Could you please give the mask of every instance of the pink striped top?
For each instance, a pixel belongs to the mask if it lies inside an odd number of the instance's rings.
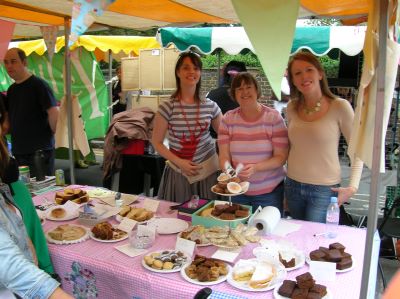
[[[238,163],[249,164],[254,164],[272,157],[274,148],[288,148],[288,135],[286,126],[283,119],[277,110],[262,105],[262,116],[255,121],[250,122],[243,119],[241,115],[241,107],[227,112],[224,116],[220,125],[218,135],[218,144],[223,145],[228,144],[233,166],[234,168]],[[246,195],[257,195],[269,193],[284,179],[285,175],[284,166],[275,169],[256,173],[249,179],[250,187]]]

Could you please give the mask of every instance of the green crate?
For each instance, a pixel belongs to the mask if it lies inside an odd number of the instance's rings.
[[[400,187],[396,186],[386,186],[386,195],[385,208],[387,212],[390,208],[391,208],[393,204],[395,199],[400,196]],[[398,208],[396,208],[393,213],[394,217],[399,218],[400,218],[400,209]]]

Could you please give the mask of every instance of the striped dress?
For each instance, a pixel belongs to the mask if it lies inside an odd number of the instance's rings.
[[[288,148],[288,135],[286,126],[283,119],[277,110],[262,105],[262,114],[257,120],[249,122],[244,120],[241,115],[241,108],[229,111],[225,114],[220,125],[218,135],[218,144],[223,145],[228,144],[231,156],[232,163],[234,168],[238,163],[249,164],[254,164],[272,157],[274,148]],[[245,195],[259,195],[271,192],[285,178],[285,171],[283,166],[275,169],[255,173],[249,180],[250,184],[249,190]]]

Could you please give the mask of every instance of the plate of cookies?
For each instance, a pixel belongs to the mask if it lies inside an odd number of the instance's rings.
[[[194,284],[206,286],[219,284],[226,280],[228,275],[232,268],[224,262],[216,259],[204,257],[205,256],[196,255],[194,259],[191,263],[184,266],[181,270],[181,276],[187,281]]]
[[[79,211],[77,210],[74,212],[69,211],[62,206],[54,206],[52,207],[46,211],[46,217],[48,220],[57,221],[65,221],[74,219],[78,217],[79,215]]]
[[[201,247],[208,246],[212,245],[210,241],[206,236],[209,231],[209,229],[204,227],[203,225],[194,225],[196,226],[191,226],[187,229],[178,234],[178,237],[195,242],[197,247]]]
[[[184,253],[180,251],[176,250],[163,250],[161,251],[156,251],[149,254],[145,256],[142,260],[142,266],[148,270],[153,272],[162,273],[167,273],[180,272],[183,266],[189,262],[188,256]]]
[[[134,220],[141,223],[145,223],[146,222],[154,217],[154,212],[146,210],[145,208],[138,208],[134,206],[122,206],[120,211],[116,216],[116,220],[120,222],[122,221],[124,217],[126,217],[132,220]]]
[[[285,280],[280,284],[275,287],[274,292],[274,296],[276,299],[297,298],[314,298],[329,299],[333,298],[328,288],[321,284],[316,283],[312,276],[308,271],[296,277],[295,280]]]
[[[61,245],[64,244],[73,244],[81,242],[87,240],[89,237],[89,233],[88,229],[84,227],[79,225],[64,224],[58,226],[54,229],[50,230],[45,233],[46,238],[48,242]]]
[[[99,242],[109,243],[122,241],[128,238],[128,233],[119,229],[114,225],[114,226],[110,224],[111,223],[104,221],[106,222],[101,222],[96,224],[91,230],[89,234],[92,239]]]
[[[250,183],[245,181],[241,181],[240,177],[235,176],[231,176],[231,175],[226,173],[222,173],[218,176],[217,180],[217,184],[211,187],[211,191],[216,194],[223,196],[235,196],[243,194],[247,192],[249,188]]]
[[[355,263],[350,253],[345,252],[345,246],[338,242],[329,245],[329,247],[323,247],[321,246],[317,249],[309,253],[309,256],[306,257],[306,262],[310,265],[310,261],[331,262],[336,264],[336,273],[342,273],[347,272],[353,270],[355,266]]]
[[[78,204],[83,204],[89,201],[89,197],[88,193],[84,190],[77,188],[74,189],[70,188],[66,188],[62,191],[58,192],[56,192],[55,197],[55,201],[58,205],[62,205],[69,201],[69,200]]]

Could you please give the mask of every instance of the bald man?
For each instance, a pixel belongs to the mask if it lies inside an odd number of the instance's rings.
[[[18,165],[29,165],[32,177],[36,176],[36,171],[33,160],[34,155],[37,150],[43,150],[45,158],[46,175],[54,175],[54,136],[59,112],[54,94],[47,82],[29,72],[27,68],[27,57],[23,50],[16,48],[12,48],[7,51],[4,60],[4,64],[8,74],[15,82],[8,88],[7,95],[6,107],[8,111],[9,127],[9,131],[12,141],[12,151],[17,161]]]

